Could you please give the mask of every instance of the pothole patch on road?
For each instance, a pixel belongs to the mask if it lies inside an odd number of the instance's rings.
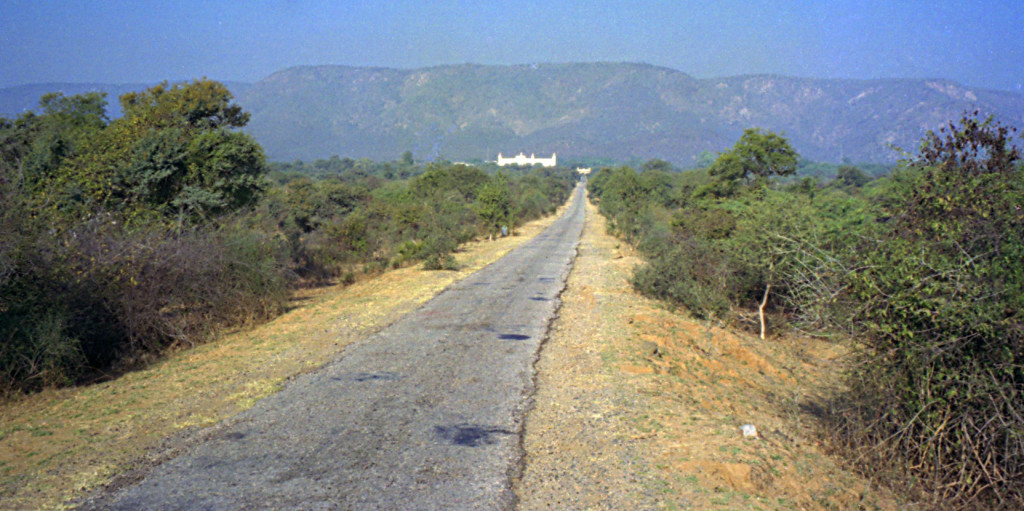
[[[498,437],[503,436],[514,435],[515,433],[506,429],[492,426],[477,425],[471,424],[458,424],[447,426],[436,426],[434,429],[436,435],[443,440],[454,445],[473,447],[494,444],[498,442]]]

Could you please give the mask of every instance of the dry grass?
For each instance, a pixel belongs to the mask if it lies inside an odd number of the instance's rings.
[[[541,355],[534,408],[527,417],[524,443],[527,453],[526,469],[516,489],[523,509],[650,509],[898,509],[894,497],[846,469],[820,446],[814,409],[835,386],[839,360],[847,350],[840,345],[798,338],[760,340],[755,336],[730,332],[666,309],[634,292],[627,278],[640,259],[625,245],[605,233],[604,220],[590,205],[588,223],[553,332]],[[743,424],[754,424],[761,436],[745,439],[740,432]]]
[[[549,225],[557,215],[523,225],[517,236],[465,244],[456,255],[459,271],[425,272],[416,267],[399,269],[345,287],[337,286],[302,291],[293,296],[293,310],[260,327],[223,335],[215,342],[172,353],[144,370],[128,373],[112,381],[88,386],[43,391],[0,405],[0,509],[60,509],[67,501],[109,481],[114,475],[124,472],[165,439],[188,428],[211,426],[251,406],[258,400],[277,391],[289,378],[324,365],[347,345],[390,324],[404,314],[415,309],[449,285],[490,264]]]

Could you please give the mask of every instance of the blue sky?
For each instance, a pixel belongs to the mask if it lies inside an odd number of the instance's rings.
[[[568,2],[559,0],[508,2],[481,0],[308,1],[299,0],[216,1],[88,0],[0,0],[0,87],[27,83],[56,82],[144,83],[206,77],[228,81],[254,81],[293,65],[334,64],[407,68],[458,63],[501,64],[585,61],[637,61],[678,69],[699,78],[764,73],[829,78],[946,78],[971,86],[1024,92],[1024,0],[956,1],[942,0],[834,1],[828,0],[674,1],[649,0]]]

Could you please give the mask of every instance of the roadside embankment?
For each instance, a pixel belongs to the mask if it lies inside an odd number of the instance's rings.
[[[589,204],[588,220],[559,313],[538,361],[537,389],[524,431],[525,469],[516,489],[521,509],[896,509],[895,499],[842,467],[839,461],[825,453],[817,439],[814,409],[833,385],[843,346],[796,338],[762,340],[691,320],[635,293],[628,280],[634,266],[642,262],[631,249],[606,233],[604,218]],[[740,428],[748,423],[755,426],[759,436],[744,438]]]

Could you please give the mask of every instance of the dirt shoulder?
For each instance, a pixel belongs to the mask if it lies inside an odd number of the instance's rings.
[[[80,387],[45,391],[0,405],[0,509],[54,509],[110,481],[116,475],[131,471],[167,446],[168,439],[197,434],[252,406],[256,401],[277,391],[286,380],[326,364],[352,342],[378,331],[418,307],[452,283],[476,272],[540,232],[565,210],[561,208],[557,215],[522,226],[517,236],[467,244],[456,255],[460,271],[427,272],[415,267],[399,269],[349,285],[308,290],[293,297],[293,309],[268,324],[223,336],[217,341],[174,353],[154,365],[104,383]]]
[[[897,509],[894,497],[844,469],[818,445],[810,411],[832,385],[841,346],[802,339],[761,340],[692,321],[634,293],[628,281],[632,268],[641,261],[623,244],[606,234],[605,221],[590,204],[588,219],[558,317],[537,363],[537,391],[524,428],[525,469],[515,488],[521,509]],[[740,426],[754,424],[760,436],[744,439]]]

